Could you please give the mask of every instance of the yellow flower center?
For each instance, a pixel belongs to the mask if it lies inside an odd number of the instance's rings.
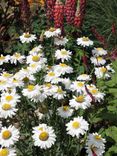
[[[45,132],[40,133],[39,138],[40,140],[44,141],[48,140],[49,136],[49,134],[48,133],[44,131]]]
[[[5,59],[5,57],[4,56],[0,56],[0,59],[1,61]]]
[[[48,75],[52,77],[56,75],[55,74],[54,72],[49,72]]]
[[[8,96],[7,95],[5,99],[7,100],[5,101],[9,101],[13,100],[13,96],[9,95]]]
[[[6,82],[7,81],[1,80],[0,83],[0,85],[4,85]]]
[[[69,106],[63,106],[63,111],[68,111],[69,110]]]
[[[91,91],[92,94],[97,94],[98,92],[98,90],[96,89],[94,89],[92,90]]]
[[[8,156],[9,154],[9,150],[6,148],[2,149],[0,149],[0,156]]]
[[[95,135],[95,139],[97,140],[101,140],[101,136],[99,135]]]
[[[40,56],[33,56],[32,59],[34,62],[38,62],[40,60]]]
[[[43,127],[41,127],[40,126],[39,131],[43,131]]]
[[[20,58],[21,57],[20,53],[16,53],[13,55],[17,58]]]
[[[61,50],[61,54],[63,55],[67,55],[67,51],[65,50]]]
[[[83,37],[82,40],[85,41],[89,41],[89,38],[87,37]]]
[[[60,66],[63,67],[67,67],[67,65],[63,63],[60,63]]]
[[[36,64],[31,64],[30,66],[33,68],[37,67],[36,66]]]
[[[12,74],[10,74],[6,72],[6,73],[3,74],[3,76],[8,78],[12,76]]]
[[[84,102],[84,96],[82,95],[78,96],[75,98],[76,101],[80,103]]]
[[[49,88],[53,87],[52,86],[52,84],[50,83],[46,83],[45,86]]]
[[[34,85],[28,85],[28,88],[27,86],[28,91],[33,91],[35,87]]]
[[[26,38],[30,38],[32,36],[28,33],[25,33],[24,37]]]
[[[77,85],[79,87],[83,87],[85,85],[81,82],[78,82]]]
[[[97,60],[100,61],[102,60],[102,57],[97,57]]]
[[[24,83],[28,83],[29,82],[29,78],[28,77],[24,77],[23,79]]]
[[[2,109],[6,111],[11,109],[11,107],[12,109],[11,104],[5,103],[4,105],[3,103]]]
[[[62,94],[63,92],[64,91],[60,88],[58,88],[57,91],[57,93]]]
[[[52,27],[48,30],[51,32],[54,32],[56,29]]]
[[[76,121],[72,123],[72,127],[76,129],[78,129],[80,127],[80,123],[77,121]]]
[[[14,79],[13,78],[13,83],[18,83],[18,80]]]
[[[12,135],[12,134],[9,130],[5,130],[2,134],[2,138],[6,140],[10,138]]]
[[[101,70],[101,72],[105,73],[107,70],[105,67],[103,67],[99,70]]]
[[[103,50],[103,48],[95,48],[99,51]]]

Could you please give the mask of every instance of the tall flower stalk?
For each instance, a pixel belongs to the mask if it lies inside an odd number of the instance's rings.
[[[64,18],[64,7],[63,3],[59,0],[57,0],[54,8],[54,27],[57,28],[61,28],[61,30],[63,30]]]
[[[30,12],[30,6],[28,0],[21,0],[21,2],[19,6],[20,14],[20,18],[21,20],[25,31],[29,31],[30,23],[30,19],[31,21],[30,17],[31,13]]]

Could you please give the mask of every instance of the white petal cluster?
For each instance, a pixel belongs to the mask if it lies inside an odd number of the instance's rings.
[[[75,118],[68,123],[66,124],[67,128],[66,131],[67,129],[67,134],[72,135],[70,136],[75,137],[75,135],[78,139],[80,136],[80,135],[84,135],[88,130],[89,125],[88,122],[83,119],[83,117],[81,117],[77,116],[79,117]]]
[[[77,44],[82,46],[85,47],[92,46],[93,45],[93,41],[89,39],[90,38],[83,36],[85,37],[78,38],[77,40]]]
[[[57,37],[55,37],[54,40],[54,44],[58,46],[61,46],[59,45],[64,46],[65,46],[65,45],[68,41],[69,40],[65,37],[61,37],[63,36],[59,37],[61,36]]]
[[[59,50],[60,49],[56,50],[55,54],[55,58],[58,60],[61,60],[63,62],[66,60],[67,61],[71,59],[72,52],[68,51],[70,50],[63,49]]]
[[[41,124],[38,126],[33,128],[33,136],[32,136],[34,141],[34,145],[40,147],[41,149],[45,149],[49,148],[54,144],[56,140],[56,136],[52,127],[50,127],[45,124]]]
[[[31,35],[28,31],[27,33],[23,33],[19,38],[22,44],[23,43],[28,43],[32,42],[36,40],[36,35],[32,34]]]
[[[97,133],[91,133],[93,134],[89,134],[88,138],[87,136],[86,147],[85,146],[86,150],[86,151],[88,155],[89,156],[94,156],[94,154],[98,156],[102,156],[105,151],[105,146],[104,142],[105,144],[105,139],[101,137],[102,136]]]
[[[55,29],[57,28],[50,28],[47,32],[46,30],[44,34],[46,38],[55,37],[59,36],[61,34],[61,30],[59,28]]]

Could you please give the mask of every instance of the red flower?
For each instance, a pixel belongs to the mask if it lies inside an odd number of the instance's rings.
[[[55,1],[57,0],[46,0],[46,4],[47,8],[46,7],[47,12],[47,16],[49,20],[52,20],[54,17],[54,9]]]
[[[73,24],[75,15],[76,7],[76,0],[66,0],[65,5],[64,13],[66,17],[66,20],[68,24]]]
[[[97,31],[95,27],[92,27],[91,29],[94,35],[99,42],[100,40],[101,45],[102,43],[105,48],[107,47],[107,43],[104,36],[100,35],[98,31]]]
[[[86,6],[86,0],[80,0],[78,5],[77,8],[75,15],[74,22],[74,26],[79,27],[77,28],[81,28],[82,27],[85,14]]]
[[[63,3],[58,0],[57,0],[55,4],[54,11],[54,27],[57,28],[61,28],[62,31],[63,29],[64,15],[64,7]]]
[[[114,22],[112,25],[112,33],[115,34],[116,34],[116,26]]]

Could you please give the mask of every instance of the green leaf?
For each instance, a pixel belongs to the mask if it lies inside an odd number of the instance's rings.
[[[117,144],[117,127],[115,126],[111,126],[113,127],[109,127],[108,129],[105,130],[106,137],[107,136],[111,137]]]
[[[117,154],[117,144],[114,144],[116,145],[111,146],[107,152],[106,151],[105,156],[116,156]]]

